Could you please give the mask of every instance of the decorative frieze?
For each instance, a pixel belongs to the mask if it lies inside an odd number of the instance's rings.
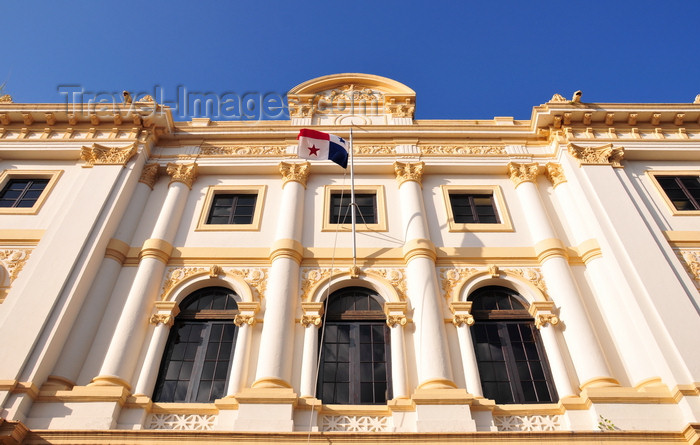
[[[263,299],[266,286],[266,271],[262,268],[245,268],[241,269],[233,268],[223,268],[217,265],[207,267],[179,267],[169,269],[166,273],[166,277],[161,294],[161,300],[165,299],[171,291],[182,283],[197,275],[207,275],[212,278],[222,275],[228,275],[238,277],[248,284],[259,298]]]
[[[0,265],[7,271],[7,275],[9,279],[9,285],[15,280],[29,258],[32,251],[31,249],[0,249]]]
[[[406,98],[404,103],[395,103],[395,98],[390,98],[389,102],[385,103],[385,112],[392,115],[392,117],[404,117],[413,118],[415,109],[415,104],[410,98]]]
[[[545,175],[548,180],[552,183],[553,187],[556,187],[562,183],[567,181],[562,168],[560,164],[556,163],[548,163],[545,167]]]
[[[498,431],[522,431],[526,432],[537,431],[557,431],[562,430],[562,419],[560,415],[513,415],[509,416],[493,416],[494,424]]]
[[[447,156],[451,155],[466,156],[501,155],[505,155],[507,154],[505,146],[476,146],[454,145],[421,145],[419,147],[423,155],[430,156]]]
[[[171,178],[170,184],[174,182],[181,182],[191,189],[192,185],[196,178],[197,174],[197,164],[195,163],[186,164],[168,163],[166,168],[166,172]]]
[[[398,161],[394,163],[394,167],[396,178],[400,186],[407,181],[414,181],[421,184],[424,165],[423,162],[410,163],[406,163]]]
[[[508,171],[509,177],[516,187],[524,182],[535,182],[537,176],[539,171],[539,167],[537,163],[518,163],[512,162],[508,164]]]
[[[148,185],[152,190],[159,176],[159,165],[154,163],[155,164],[146,164],[143,169],[139,182],[143,183]]]
[[[121,165],[125,166],[128,161],[136,154],[136,143],[133,143],[127,146],[121,147],[108,147],[95,143],[91,147],[83,146],[81,150],[81,158],[85,163],[84,167],[91,167],[95,165]]]
[[[278,157],[286,155],[287,145],[258,146],[246,145],[241,146],[202,146],[200,150],[200,155],[205,156],[222,156],[245,157],[258,157],[263,156]]]
[[[621,162],[623,160],[624,150],[622,147],[615,147],[611,144],[607,144],[599,147],[584,147],[573,144],[568,144],[568,151],[571,156],[578,160],[580,165],[611,165],[614,167],[622,167]]]
[[[334,268],[332,272],[330,268],[314,268],[312,269],[302,270],[302,281],[301,290],[302,296],[301,298],[303,302],[309,301],[311,297],[311,292],[316,286],[321,281],[329,278],[333,272],[333,274],[338,274],[342,273],[342,270],[338,268]]]
[[[368,433],[381,432],[386,432],[390,431],[390,416],[372,416],[350,415],[322,415],[320,429],[324,432],[364,432]]]
[[[385,145],[376,145],[358,144],[353,145],[353,151],[355,155],[366,156],[391,155],[396,155],[395,146]]]
[[[474,268],[451,268],[449,269],[442,269],[441,273],[442,283],[442,289],[444,293],[444,297],[448,299],[452,296],[456,286],[464,282],[470,277],[479,272],[479,270]]]
[[[279,167],[283,180],[283,184],[292,181],[299,183],[306,187],[308,177],[310,173],[310,163],[306,162],[281,162]]]
[[[370,274],[375,274],[390,282],[399,295],[402,300],[405,300],[406,296],[406,284],[405,269],[401,268],[369,268],[366,272]]]
[[[508,273],[519,276],[532,283],[536,287],[544,294],[547,295],[547,287],[542,274],[541,270],[538,268],[509,268],[502,271]]]
[[[203,431],[212,430],[217,419],[217,415],[197,414],[166,414],[154,413],[149,415],[145,425],[145,429],[160,430],[176,430]]]

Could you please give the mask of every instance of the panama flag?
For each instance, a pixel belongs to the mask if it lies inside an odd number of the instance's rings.
[[[331,160],[346,169],[348,160],[348,153],[345,139],[338,136],[310,129],[301,129],[298,136],[299,143],[298,146],[298,156],[302,158],[314,160]]]

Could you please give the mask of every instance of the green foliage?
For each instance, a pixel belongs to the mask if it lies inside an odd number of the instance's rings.
[[[602,431],[618,431],[620,430],[611,420],[606,418],[601,415],[599,415],[598,428]]]

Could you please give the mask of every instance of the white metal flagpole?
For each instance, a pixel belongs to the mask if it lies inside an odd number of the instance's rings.
[[[351,126],[350,131],[350,147],[349,151],[350,159],[350,171],[351,193],[351,204],[350,202],[351,210],[352,238],[353,269],[357,268],[356,267],[356,256],[357,258],[356,249],[356,204],[355,200],[354,179],[354,172],[353,139],[353,131]]]

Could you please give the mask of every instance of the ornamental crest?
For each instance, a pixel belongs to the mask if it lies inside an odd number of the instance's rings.
[[[83,146],[81,150],[81,158],[85,163],[85,167],[91,167],[95,165],[121,165],[125,166],[128,161],[136,154],[136,142],[124,147],[107,147],[96,143],[89,147]]]
[[[584,147],[573,144],[569,144],[568,151],[571,156],[578,160],[580,165],[610,165],[614,167],[622,167],[621,162],[624,156],[624,149],[621,147],[613,147],[612,143],[599,147]]]

